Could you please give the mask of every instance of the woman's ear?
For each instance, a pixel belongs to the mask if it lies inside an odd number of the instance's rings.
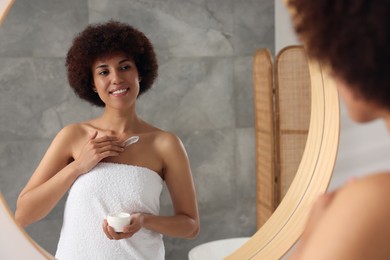
[[[97,90],[94,84],[92,83],[91,82],[91,87],[94,92],[97,93]]]

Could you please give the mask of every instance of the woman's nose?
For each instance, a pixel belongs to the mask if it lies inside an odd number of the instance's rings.
[[[110,75],[112,75],[112,83],[117,84],[122,83],[122,78],[119,72],[114,72]]]

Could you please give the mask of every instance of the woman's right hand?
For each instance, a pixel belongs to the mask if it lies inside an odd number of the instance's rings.
[[[102,159],[112,156],[117,156],[124,151],[125,145],[119,141],[118,137],[112,136],[105,136],[96,138],[98,133],[96,130],[93,135],[89,139],[82,149],[79,155],[75,160],[74,163],[82,175],[87,172],[97,165]]]

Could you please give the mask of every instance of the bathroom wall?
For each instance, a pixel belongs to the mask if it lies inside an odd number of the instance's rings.
[[[102,111],[76,98],[67,84],[64,66],[64,57],[74,35],[91,22],[100,22],[112,19],[130,23],[144,32],[155,46],[160,66],[159,77],[153,89],[139,100],[138,113],[147,121],[163,129],[175,132],[182,140],[187,150],[197,191],[201,221],[201,234],[193,240],[165,238],[167,259],[185,259],[190,248],[205,242],[229,237],[248,236],[254,233],[256,228],[255,199],[255,158],[253,119],[252,70],[252,56],[256,48],[268,47],[274,52],[274,0],[210,0],[118,0],[114,1],[104,0],[16,0],[0,31],[0,189],[13,211],[18,195],[39,162],[55,134],[65,125],[98,116]],[[47,250],[54,254],[61,226],[64,199],[44,220],[27,227],[28,233]],[[162,214],[171,214],[171,207],[168,192],[164,190],[161,201]]]

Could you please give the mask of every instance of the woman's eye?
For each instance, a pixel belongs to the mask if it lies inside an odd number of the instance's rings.
[[[129,70],[130,69],[130,65],[124,65],[126,66],[122,66],[121,69],[124,70]]]
[[[104,76],[108,74],[108,71],[101,71],[97,74]]]

